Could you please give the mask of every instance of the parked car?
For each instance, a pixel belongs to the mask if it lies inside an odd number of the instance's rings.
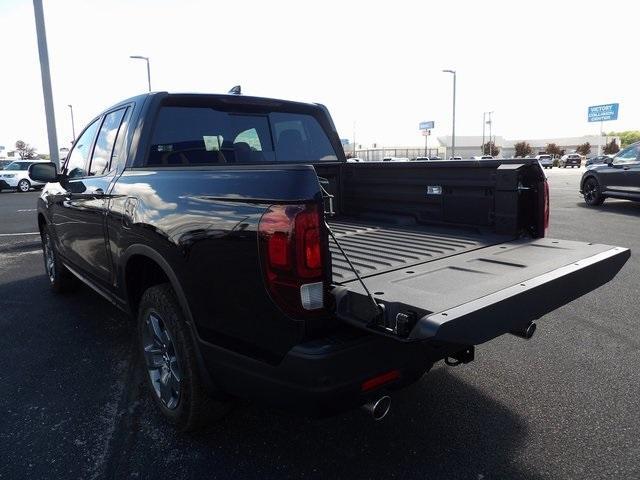
[[[588,206],[594,206],[601,205],[606,198],[613,198],[640,201],[640,142],[636,142],[622,150],[612,158],[607,157],[602,164],[593,164],[588,167],[582,177],[580,185],[580,192]]]
[[[474,156],[470,159],[477,160],[490,160],[494,158],[493,156],[489,155],[483,155],[479,156]]]
[[[448,158],[450,159],[448,160],[462,160],[462,157],[460,156],[453,156]]]
[[[536,156],[536,158],[540,164],[543,168],[553,168],[553,156],[548,154],[541,154]]]
[[[385,162],[406,162],[410,161],[410,159],[406,157],[384,157],[382,161]]]
[[[601,155],[590,158],[588,158],[585,162],[585,166],[587,166],[606,163],[608,159],[612,158],[612,156],[606,155]]]
[[[47,279],[55,293],[70,290],[77,278],[137,319],[137,343],[149,392],[162,415],[179,429],[190,430],[223,415],[238,397],[312,416],[332,414],[364,404],[377,420],[388,412],[391,392],[414,383],[440,359],[451,365],[473,361],[475,346],[509,332],[528,339],[534,334],[536,319],[611,280],[629,257],[629,249],[546,238],[549,215],[548,184],[537,160],[469,162],[381,162],[347,163],[332,119],[323,105],[233,95],[204,95],[155,92],[125,100],[101,113],[81,132],[60,173],[52,162],[31,165],[31,177],[47,183],[37,204],[37,222],[41,235]]]
[[[21,192],[28,192],[33,187],[39,188],[43,186],[43,183],[36,181],[30,177],[28,171],[30,166],[36,163],[47,163],[47,160],[17,160],[7,165],[0,173],[0,190],[5,189],[12,189]]]
[[[0,170],[2,170],[8,165],[14,162],[14,160],[12,160],[0,159]]]
[[[566,154],[561,157],[559,161],[559,167],[563,168],[570,167],[580,167],[581,165],[582,157],[578,154]]]

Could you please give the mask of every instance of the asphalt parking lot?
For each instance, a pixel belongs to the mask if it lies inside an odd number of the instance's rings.
[[[640,301],[638,285],[640,277],[640,204],[609,199],[599,208],[587,208],[576,192],[581,170],[547,169],[551,188],[551,237],[631,247],[633,255],[614,281],[539,320],[536,337],[528,342],[508,335],[477,348],[475,363],[451,369],[441,362],[416,385],[395,395],[390,415],[377,424],[359,410],[326,420],[303,419],[242,402],[219,424],[196,435],[177,434],[160,419],[145,396],[140,367],[134,356],[134,329],[126,317],[86,287],[69,296],[55,296],[49,292],[36,232],[35,204],[38,193],[0,193],[0,385],[0,478],[303,478],[505,478],[558,479],[640,478]]]

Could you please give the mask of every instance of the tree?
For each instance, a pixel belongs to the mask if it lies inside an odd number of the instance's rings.
[[[610,142],[606,143],[603,149],[603,153],[609,155],[617,153],[620,149],[616,141],[616,139],[612,139]]]
[[[591,146],[589,142],[584,142],[586,143],[577,146],[576,151],[578,153],[583,156],[584,156],[588,155],[591,151]]]
[[[640,141],[640,130],[629,130],[631,131],[611,132],[607,136],[616,136],[620,138],[621,143],[621,147],[624,148],[633,143]]]
[[[38,154],[37,157],[38,159],[43,160],[50,160],[50,156],[47,154]]]
[[[518,142],[514,145],[515,153],[515,157],[519,157],[523,158],[531,154],[532,152],[532,148],[527,142],[521,141],[523,142]]]
[[[495,157],[496,156],[500,153],[500,148],[496,146],[494,142],[492,141],[487,141],[483,146],[482,151],[482,155],[490,155]]]
[[[562,156],[563,152],[563,151],[557,144],[553,143],[549,143],[546,147],[545,152],[546,150],[546,153],[555,157],[557,157]]]
[[[35,148],[30,146],[29,144],[21,140],[17,140],[15,144],[16,151],[21,159],[35,159],[37,156]]]

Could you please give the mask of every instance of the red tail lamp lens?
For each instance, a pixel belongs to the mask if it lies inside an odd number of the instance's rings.
[[[322,310],[322,292],[324,288],[323,261],[323,248],[321,229],[321,211],[316,204],[296,204],[294,205],[272,205],[263,215],[259,224],[259,247],[262,258],[266,285],[274,302],[286,312],[294,316],[309,315],[312,310]]]
[[[290,254],[289,243],[289,239],[286,233],[282,232],[275,232],[268,238],[268,259],[271,266],[277,268],[286,269],[290,268],[290,264],[289,260]]]

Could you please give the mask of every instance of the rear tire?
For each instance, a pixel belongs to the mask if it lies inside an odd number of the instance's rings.
[[[602,205],[605,199],[605,195],[602,195],[598,181],[594,177],[590,177],[585,180],[583,187],[583,194],[585,202],[588,206],[597,206]]]
[[[230,410],[230,403],[219,400],[214,400],[208,395],[199,370],[192,336],[180,305],[172,288],[168,283],[151,287],[144,292],[140,304],[137,322],[139,348],[146,374],[146,382],[150,395],[165,419],[180,431],[191,431],[199,429],[224,416]]]
[[[47,226],[43,226],[41,230],[41,237],[45,268],[45,272],[49,280],[50,287],[54,292],[59,294],[74,291],[78,284],[78,280],[62,263],[56,249],[55,244],[48,230]]]

